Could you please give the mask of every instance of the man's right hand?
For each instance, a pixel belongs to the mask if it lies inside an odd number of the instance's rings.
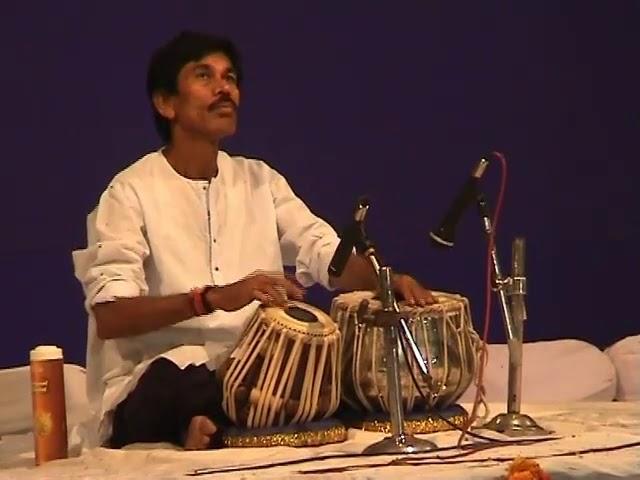
[[[239,310],[256,299],[266,306],[285,306],[289,297],[301,301],[305,292],[302,288],[279,272],[269,272],[257,271],[234,283],[209,289],[206,293],[206,300],[213,308],[228,311]]]

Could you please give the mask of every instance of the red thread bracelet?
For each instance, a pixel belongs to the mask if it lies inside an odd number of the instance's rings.
[[[201,287],[197,287],[188,292],[192,300],[192,303],[196,316],[200,316],[204,315],[208,313],[205,307],[203,300],[202,294],[203,288]]]

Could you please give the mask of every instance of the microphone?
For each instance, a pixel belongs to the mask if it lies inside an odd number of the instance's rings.
[[[440,224],[438,228],[434,231],[430,232],[430,236],[434,244],[441,247],[453,247],[455,240],[455,230],[462,215],[470,203],[476,198],[478,189],[477,188],[480,179],[484,173],[489,163],[485,158],[482,158],[475,167],[471,174],[458,193]]]
[[[363,236],[363,223],[369,207],[369,202],[367,198],[363,196],[358,199],[354,213],[353,220],[341,233],[340,242],[329,264],[328,271],[329,275],[336,277],[341,277],[348,260],[352,253],[353,249]]]

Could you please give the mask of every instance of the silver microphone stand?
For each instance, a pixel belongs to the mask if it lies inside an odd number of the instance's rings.
[[[380,267],[379,272],[380,290],[383,309],[375,314],[375,324],[384,325],[384,337],[387,383],[388,399],[388,405],[392,430],[391,435],[367,447],[363,452],[367,454],[376,453],[417,453],[429,451],[438,447],[434,442],[424,439],[420,439],[405,431],[399,368],[399,344],[398,325],[402,319],[399,312],[393,291],[392,280],[392,271],[390,267]]]
[[[427,364],[419,350],[404,318],[401,314],[395,296],[392,282],[393,274],[392,269],[387,266],[381,266],[374,247],[367,237],[364,231],[364,220],[369,207],[368,202],[360,201],[357,206],[354,217],[359,226],[358,237],[355,243],[356,250],[368,259],[379,281],[380,294],[383,309],[373,316],[372,324],[384,327],[384,340],[388,397],[387,400],[390,417],[391,429],[391,435],[367,447],[363,452],[367,454],[376,453],[402,453],[406,454],[430,451],[438,447],[435,443],[425,439],[420,439],[405,431],[399,365],[399,343],[401,335],[409,348],[422,374],[430,379]]]
[[[544,435],[551,433],[539,426],[533,418],[520,412],[521,404],[523,349],[523,330],[526,313],[525,299],[526,291],[526,280],[524,264],[525,248],[525,238],[515,238],[512,247],[512,276],[504,278],[500,267],[495,242],[490,251],[493,269],[493,287],[499,297],[506,335],[509,355],[507,412],[498,414],[481,428],[492,430],[513,437]],[[493,232],[493,227],[486,208],[486,202],[482,194],[478,194],[478,206],[486,235],[489,239]],[[507,296],[512,300],[509,304]]]

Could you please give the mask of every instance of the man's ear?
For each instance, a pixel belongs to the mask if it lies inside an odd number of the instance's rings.
[[[175,116],[175,110],[173,102],[173,98],[174,97],[163,91],[158,91],[152,95],[152,100],[154,107],[159,114],[169,120],[173,120]]]

